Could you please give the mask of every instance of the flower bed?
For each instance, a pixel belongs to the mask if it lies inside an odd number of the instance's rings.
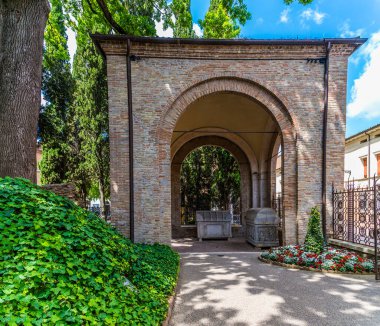
[[[370,273],[374,272],[374,263],[372,259],[366,259],[355,253],[346,250],[329,247],[325,247],[321,254],[305,251],[304,246],[294,245],[290,245],[288,246],[273,248],[268,251],[264,252],[260,255],[261,260],[280,263],[286,265],[300,266],[309,269],[313,269],[321,271],[333,271],[347,273],[347,272],[358,273]]]

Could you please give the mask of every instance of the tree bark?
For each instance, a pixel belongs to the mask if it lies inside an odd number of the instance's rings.
[[[38,116],[41,102],[41,84],[43,41],[44,31],[50,8],[48,0],[0,0],[0,176],[23,177],[36,183],[36,144]]]
[[[104,184],[102,179],[99,179],[99,183],[100,205],[100,215],[103,219],[107,220],[106,212],[105,210],[106,206],[105,197],[105,193]]]

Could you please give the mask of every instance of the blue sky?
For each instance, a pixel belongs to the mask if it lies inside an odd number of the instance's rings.
[[[289,6],[285,5],[282,0],[245,0],[248,8],[252,15],[252,19],[243,27],[240,37],[249,38],[309,38],[352,37],[359,36],[369,38],[368,42],[349,59],[347,98],[347,137],[380,122],[380,0],[315,0],[311,5],[305,6],[296,3]],[[198,20],[203,18],[209,6],[209,1],[201,0],[191,0],[191,9],[194,23],[197,24]],[[196,31],[200,32],[199,26],[195,26]],[[170,30],[163,34],[170,36]]]
[[[249,38],[312,38],[353,37],[360,36],[370,39],[349,59],[347,94],[347,132],[345,136],[349,136],[374,125],[380,123],[380,0],[314,0],[311,5],[303,6],[296,3],[289,6],[285,5],[282,0],[244,0],[253,17],[242,29],[240,37]],[[198,20],[204,18],[210,2],[206,0],[191,0],[191,9],[196,33],[201,36],[201,30],[197,24]],[[69,30],[69,48],[72,56],[75,52],[75,34]],[[162,23],[158,23],[156,27],[158,36],[172,36],[172,31],[162,29]]]

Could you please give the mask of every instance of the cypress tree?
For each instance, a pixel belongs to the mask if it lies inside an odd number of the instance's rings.
[[[70,57],[67,45],[67,38],[65,24],[65,18],[60,0],[51,0],[52,9],[49,17],[45,34],[45,41],[43,62],[42,93],[45,100],[45,104],[41,106],[39,120],[39,137],[42,142],[43,155],[40,165],[42,183],[61,183],[68,181],[68,166],[66,158],[70,152],[68,144],[68,121],[69,109],[72,102],[72,96],[74,85],[71,73]]]
[[[171,9],[173,13],[175,20],[173,27],[173,36],[181,38],[192,38],[196,36],[193,30],[193,26],[192,17],[190,9],[190,0],[173,0],[171,4]]]
[[[320,254],[323,250],[324,244],[324,240],[322,231],[320,213],[316,207],[311,208],[311,215],[309,219],[308,224],[307,232],[305,240],[305,247],[306,251],[314,252]]]
[[[204,20],[200,20],[199,23],[203,31],[203,38],[236,38],[240,33],[241,29],[239,25],[243,25],[251,18],[251,14],[248,12],[247,7],[243,0],[239,0],[235,1],[231,0],[211,0],[209,8],[205,16]]]

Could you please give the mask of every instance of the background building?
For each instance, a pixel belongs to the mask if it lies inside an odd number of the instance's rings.
[[[345,158],[345,185],[347,186],[348,182],[352,183],[353,181],[355,186],[368,186],[373,184],[373,175],[380,176],[380,123],[370,128],[354,135],[346,139]]]

